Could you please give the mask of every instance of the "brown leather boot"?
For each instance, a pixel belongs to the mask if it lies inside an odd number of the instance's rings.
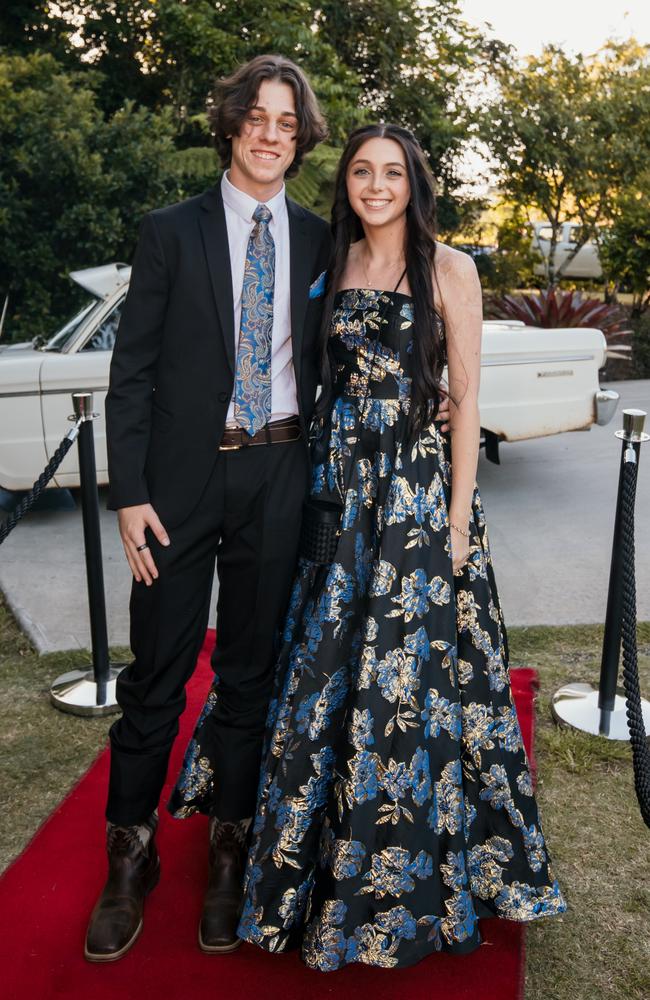
[[[198,935],[199,945],[202,951],[209,953],[223,953],[233,951],[242,943],[236,934],[243,900],[243,878],[247,853],[247,838],[251,817],[235,822],[225,822],[211,816],[209,824],[209,878]]]
[[[107,823],[107,850],[109,865],[108,879],[92,913],[87,931],[84,952],[85,958],[94,962],[105,962],[117,960],[130,949],[142,930],[144,898],[159,883],[160,863],[154,839],[158,813],[154,813],[144,824],[125,827]]]

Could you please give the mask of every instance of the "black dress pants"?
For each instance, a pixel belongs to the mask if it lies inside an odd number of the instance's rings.
[[[134,661],[118,675],[116,697],[123,714],[110,728],[111,764],[106,817],[113,823],[129,825],[141,822],[157,807],[165,780],[171,748],[178,731],[178,719],[186,704],[185,687],[192,674],[205,635],[215,561],[219,579],[217,639],[211,662],[219,680],[214,722],[220,748],[213,812],[222,819],[234,820],[254,814],[265,719],[272,686],[278,632],[287,608],[296,563],[302,504],[308,491],[309,464],[303,440],[218,452],[212,473],[199,503],[185,521],[168,532],[171,544],[164,548],[147,528],[146,536],[160,576],[149,586],[133,581],[130,603],[130,638]]]

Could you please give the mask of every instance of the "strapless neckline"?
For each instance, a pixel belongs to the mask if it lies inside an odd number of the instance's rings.
[[[384,294],[392,296],[396,295],[408,299],[412,299],[412,295],[409,293],[384,289],[374,289],[362,287],[349,287],[351,288],[338,289],[334,297],[348,293],[364,293],[380,295]]]

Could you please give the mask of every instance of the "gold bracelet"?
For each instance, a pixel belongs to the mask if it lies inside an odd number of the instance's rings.
[[[465,537],[469,538],[470,537],[470,533],[469,531],[465,531],[456,525],[451,522],[450,523],[450,527],[454,529],[458,532]]]

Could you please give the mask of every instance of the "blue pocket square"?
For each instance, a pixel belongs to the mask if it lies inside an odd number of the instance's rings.
[[[320,297],[324,294],[326,282],[327,272],[323,271],[310,286],[309,291],[309,299],[314,299]]]

